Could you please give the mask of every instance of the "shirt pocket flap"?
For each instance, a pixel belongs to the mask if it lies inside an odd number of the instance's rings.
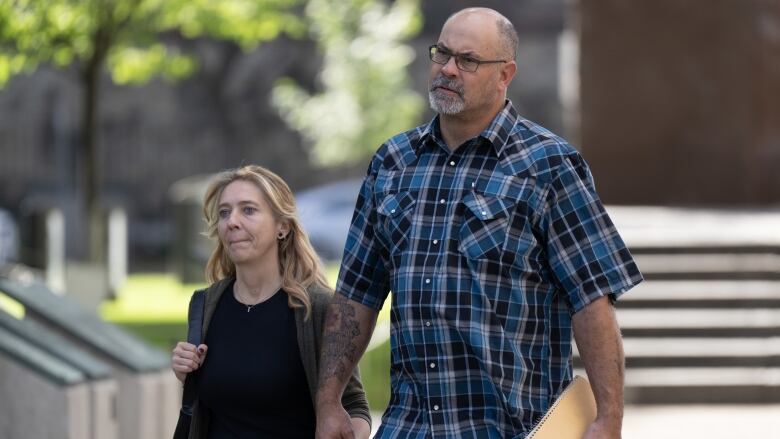
[[[377,209],[379,214],[390,217],[394,217],[410,209],[414,205],[415,201],[413,197],[408,193],[400,193],[396,194],[390,194],[384,197]]]
[[[509,212],[514,206],[515,202],[498,197],[487,195],[483,195],[471,192],[464,197],[463,202],[470,211],[478,218],[485,220],[489,220],[508,216]]]

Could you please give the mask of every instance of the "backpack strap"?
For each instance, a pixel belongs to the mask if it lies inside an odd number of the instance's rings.
[[[197,347],[201,343],[205,298],[206,289],[196,290],[193,295],[190,304],[188,314],[188,330],[187,341]],[[182,397],[182,412],[189,415],[192,413],[192,408],[197,397],[197,370],[186,375]]]

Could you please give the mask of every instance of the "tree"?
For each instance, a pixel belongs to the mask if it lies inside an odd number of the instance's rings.
[[[396,0],[390,3],[374,0],[309,0],[304,11],[311,35],[324,55],[322,71],[320,79],[322,90],[312,95],[290,79],[281,79],[274,87],[272,101],[288,125],[302,133],[312,146],[314,159],[323,165],[344,164],[362,160],[376,150],[379,144],[393,134],[407,129],[418,121],[424,107],[424,100],[410,89],[407,68],[414,58],[414,51],[402,42],[419,33],[422,20],[417,0]]]
[[[99,202],[100,168],[98,161],[97,135],[100,95],[100,80],[107,68],[113,81],[118,84],[141,84],[158,75],[171,80],[186,77],[196,69],[196,60],[170,43],[183,38],[190,39],[205,37],[233,41],[248,50],[283,33],[302,36],[304,27],[294,10],[301,0],[0,0],[0,87],[4,86],[13,76],[33,71],[42,65],[73,68],[84,88],[82,110],[79,166],[82,180],[79,185],[84,201],[84,215],[89,233],[87,248],[90,261],[100,262],[104,259],[102,237],[104,233],[104,221]]]

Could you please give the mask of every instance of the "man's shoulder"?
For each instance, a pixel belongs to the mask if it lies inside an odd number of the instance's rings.
[[[403,165],[410,159],[415,156],[415,152],[419,146],[426,138],[429,132],[429,124],[424,124],[403,132],[401,132],[389,138],[382,144],[374,155],[372,162],[372,167],[382,167],[388,169],[396,168]]]
[[[523,118],[518,118],[513,128],[504,151],[504,165],[511,169],[513,174],[529,173],[541,180],[549,180],[554,179],[563,163],[581,160],[580,154],[567,140],[538,124]]]

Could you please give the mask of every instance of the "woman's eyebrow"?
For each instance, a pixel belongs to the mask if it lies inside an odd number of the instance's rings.
[[[242,200],[238,202],[235,204],[240,206],[244,205],[251,205],[255,206],[259,205],[258,203],[252,200]],[[229,207],[232,205],[229,203],[223,202],[224,203],[220,203],[217,207],[219,208],[224,207]]]

